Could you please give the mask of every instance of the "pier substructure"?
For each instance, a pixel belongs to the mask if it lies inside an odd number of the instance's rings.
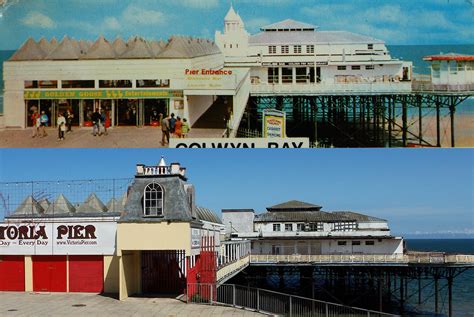
[[[449,317],[453,316],[453,290],[455,278],[471,267],[452,267],[444,265],[411,265],[407,266],[393,265],[300,265],[268,264],[266,265],[251,265],[241,274],[233,278],[229,283],[282,291],[297,295],[351,306],[397,314],[401,314],[405,312],[416,313],[425,312],[444,313]],[[439,298],[443,298],[447,301],[441,304]]]
[[[262,113],[264,109],[277,109],[285,112],[287,119],[287,137],[309,137],[315,146],[326,147],[411,147],[415,146],[424,147],[439,147],[443,145],[441,125],[445,118],[449,117],[447,124],[451,127],[443,134],[450,135],[449,143],[444,142],[445,146],[455,146],[455,117],[456,107],[473,94],[440,94],[432,93],[378,94],[359,94],[300,96],[251,96],[244,114],[245,119],[237,136],[245,137],[243,130],[262,130]],[[433,121],[435,122],[436,130],[434,130]]]

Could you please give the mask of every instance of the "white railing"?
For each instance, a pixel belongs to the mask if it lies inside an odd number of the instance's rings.
[[[233,262],[220,266],[217,271],[216,276],[217,281],[220,282],[230,277],[246,268],[249,265],[250,261],[250,255],[247,254],[247,255]]]
[[[412,91],[411,82],[381,82],[379,83],[335,83],[327,84],[329,83],[293,84],[271,84],[263,83],[253,84],[250,89],[251,94],[276,94],[280,93],[301,94],[309,94],[313,93],[318,94],[331,93],[349,93],[353,92],[360,93],[408,93]]]
[[[382,255],[372,254],[374,255],[346,254],[320,255],[258,255],[252,254],[250,257],[250,263],[347,263],[362,264],[391,263],[400,264],[431,263],[454,264],[474,264],[474,255],[450,255],[431,253],[414,253],[416,254]]]
[[[137,165],[137,175],[151,176],[160,175],[170,175],[171,173],[171,166],[151,166]]]
[[[193,303],[213,305],[217,304],[248,309],[267,314],[275,314],[279,316],[302,316],[312,317],[323,316],[327,317],[334,316],[360,317],[383,316],[396,316],[396,315],[359,308],[292,295],[258,288],[254,288],[230,284],[187,284],[186,295],[187,303]]]

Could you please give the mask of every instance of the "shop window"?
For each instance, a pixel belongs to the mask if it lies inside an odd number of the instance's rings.
[[[337,66],[337,70],[346,70],[346,66]]]
[[[100,80],[99,83],[99,88],[131,88],[132,86],[132,81],[130,80]]]
[[[338,246],[346,246],[347,242],[345,241],[338,241]]]
[[[368,245],[372,246],[376,243],[373,241],[365,241],[365,245],[367,245],[370,246]]]
[[[367,70],[374,70],[375,68],[375,66],[373,65],[366,65],[365,68]]]
[[[62,83],[62,88],[95,88],[95,81],[93,80],[63,80]]]
[[[268,47],[269,51],[269,54],[276,54],[276,46],[270,46]]]
[[[152,184],[147,185],[144,191],[143,205],[144,209],[144,216],[159,216],[163,214],[163,189],[160,185],[155,183],[150,183]]]
[[[273,224],[273,231],[281,231],[280,224]]]
[[[309,75],[306,68],[296,68],[296,82],[299,83],[306,83],[308,79]]]
[[[285,83],[292,83],[293,81],[293,69],[291,68],[282,68],[282,82]]]
[[[360,70],[361,69],[360,65],[354,65],[350,68],[352,68],[352,70]]]
[[[24,88],[27,89],[35,89],[39,88],[38,85],[38,81],[25,81],[24,84]]]
[[[355,246],[359,246],[360,245],[360,241],[352,241],[352,245]]]
[[[278,83],[279,72],[279,68],[268,68],[268,83],[273,84],[274,84]]]
[[[306,53],[309,54],[314,54],[314,45],[307,45],[306,48]]]
[[[298,223],[297,226],[297,231],[305,231],[305,224],[303,223]]]
[[[137,88],[159,88],[170,87],[170,80],[168,79],[154,79],[152,80],[137,80]]]
[[[292,224],[285,224],[285,231],[293,231],[293,227]]]

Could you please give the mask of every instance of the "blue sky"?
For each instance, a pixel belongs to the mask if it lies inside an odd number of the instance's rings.
[[[61,38],[66,34],[77,39],[95,39],[101,34],[113,39],[118,35],[127,38],[132,35],[140,35],[146,38],[161,38],[165,39],[174,34],[200,36],[214,38],[214,32],[223,28],[223,19],[229,7],[230,1],[222,0],[96,0],[2,0],[7,2],[0,11],[0,49],[17,49],[30,35],[39,40],[40,36]],[[424,0],[420,1],[406,0],[393,1],[377,0],[297,0],[233,0],[234,7],[243,18],[248,31],[255,34],[261,26],[288,18],[299,20],[320,26],[322,30],[347,30],[373,36],[384,40],[389,44],[474,44],[474,6],[471,0]]]
[[[163,154],[168,163],[179,162],[186,167],[189,181],[195,185],[197,203],[218,212],[226,208],[252,208],[259,212],[264,211],[266,207],[293,199],[321,205],[327,210],[353,210],[389,220],[393,232],[400,234],[417,232],[465,232],[474,234],[474,149],[437,150],[422,149],[364,150],[300,150],[296,151],[254,150],[250,151],[230,150],[187,150],[165,149],[161,150],[133,149],[107,150],[81,149],[77,150],[3,149],[0,153],[0,181],[58,180],[128,178],[133,176],[136,163],[155,165]]]

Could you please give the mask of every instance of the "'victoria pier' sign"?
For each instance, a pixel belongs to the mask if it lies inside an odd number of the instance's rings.
[[[116,222],[93,222],[91,223],[33,223],[27,224],[21,223],[10,223],[0,224],[0,255],[36,255],[87,254],[113,254],[115,249]]]

